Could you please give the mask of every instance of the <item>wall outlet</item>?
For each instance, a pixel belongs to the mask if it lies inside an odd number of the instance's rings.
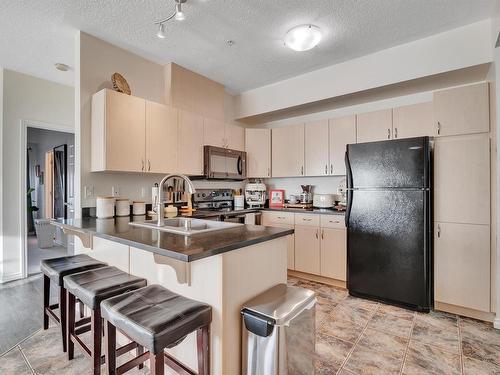
[[[113,186],[112,185],[111,193],[113,197],[118,197],[120,193],[119,192],[119,187]]]
[[[94,186],[84,186],[84,192],[85,198],[91,198],[94,194]]]

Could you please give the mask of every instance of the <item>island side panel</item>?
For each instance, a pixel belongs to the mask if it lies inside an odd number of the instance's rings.
[[[129,246],[105,239],[93,236],[93,245],[92,249],[84,247],[80,239],[75,236],[75,254],[85,254],[105,263],[111,266],[114,266],[125,272],[130,273],[129,259],[130,255],[129,250]]]
[[[209,304],[212,308],[211,341],[211,374],[223,374],[222,353],[223,344],[222,325],[223,314],[222,283],[222,256],[218,255],[209,257],[190,263],[191,271],[191,285],[178,283],[174,269],[169,266],[155,263],[153,253],[136,248],[130,246],[130,273],[137,276],[146,278],[149,284],[159,284],[172,291],[186,297]],[[196,334],[192,334],[176,347],[168,351],[174,356],[192,368],[197,370]]]
[[[287,236],[222,254],[223,256],[223,321],[224,327],[223,332],[224,374],[241,374],[241,318],[240,311],[243,304],[249,300],[275,285],[281,283],[287,283],[287,252],[288,236]]]

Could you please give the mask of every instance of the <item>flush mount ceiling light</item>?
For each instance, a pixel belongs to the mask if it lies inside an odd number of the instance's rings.
[[[186,3],[188,1],[186,0],[175,0],[175,11],[169,16],[161,20],[154,22],[154,24],[158,25],[159,28],[157,33],[157,37],[162,39],[166,38],[167,35],[165,31],[165,23],[172,19],[174,19],[178,21],[182,21],[186,18],[184,13],[182,10],[182,4]]]
[[[317,26],[311,25],[301,25],[293,28],[288,31],[285,36],[284,41],[285,45],[291,49],[297,51],[306,51],[311,49],[315,47],[321,40],[322,36],[321,31]]]

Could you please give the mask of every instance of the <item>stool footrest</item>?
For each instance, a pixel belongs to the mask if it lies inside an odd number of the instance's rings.
[[[54,311],[50,308],[52,307],[46,307],[45,310],[46,314],[51,318],[58,324],[60,324],[60,317],[54,313]]]
[[[116,369],[116,374],[119,375],[124,373],[140,365],[149,359],[149,353],[148,351],[138,356],[123,364]]]

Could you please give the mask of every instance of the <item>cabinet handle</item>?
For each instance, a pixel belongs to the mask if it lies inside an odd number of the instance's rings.
[[[391,133],[390,128],[388,128],[387,131],[387,139],[390,139]]]
[[[328,165],[325,165],[325,174],[328,174]]]
[[[316,231],[316,239],[320,238],[319,237],[318,232],[318,228]]]
[[[437,226],[437,237],[440,238],[441,234],[441,229],[439,223]]]
[[[145,163],[143,159],[141,159],[141,170],[144,171],[145,167]]]
[[[324,239],[324,229],[322,229],[321,234],[321,239]]]
[[[269,169],[268,167],[267,172],[268,177],[270,177],[270,167]]]
[[[308,222],[313,220],[310,218],[304,218],[301,220],[305,221],[309,221]]]
[[[148,161],[148,171],[152,170],[151,169],[151,163],[149,159]]]
[[[334,175],[333,174],[333,164],[331,164],[330,167],[330,174]]]
[[[285,217],[282,217],[278,216],[277,219],[285,219]]]
[[[439,121],[437,123],[437,134],[440,135],[441,131],[441,125]]]
[[[398,138],[398,133],[397,126],[394,130],[394,137],[397,138]]]
[[[304,173],[304,168],[302,165],[301,170],[301,175],[305,174]]]

